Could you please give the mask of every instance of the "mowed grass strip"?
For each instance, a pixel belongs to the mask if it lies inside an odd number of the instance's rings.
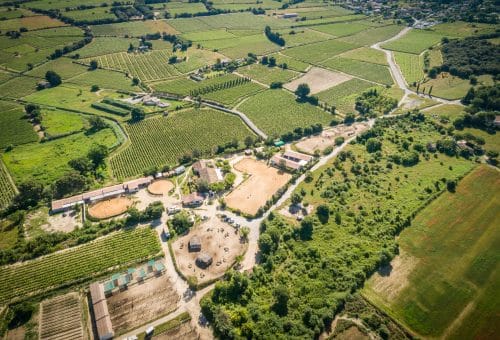
[[[287,91],[283,90],[267,90],[250,97],[239,106],[238,110],[246,114],[256,125],[270,136],[280,136],[297,128],[303,128],[319,123],[326,127],[332,121],[332,115],[308,103],[299,103],[295,100],[295,96]]]
[[[141,228],[131,231],[121,231],[84,245],[51,254],[42,258],[13,265],[0,267],[0,303],[5,303],[16,298],[23,298],[31,294],[57,288],[62,285],[90,278],[113,267],[142,261],[158,254],[161,250],[156,232],[148,228]]]
[[[348,43],[337,40],[329,40],[325,41],[296,47],[284,50],[282,53],[293,58],[309,63],[318,63],[327,59],[333,56],[340,54],[349,50],[356,48],[360,46]]]
[[[393,85],[393,80],[388,67],[382,65],[374,64],[356,60],[339,57],[334,57],[321,63],[328,68],[336,70],[359,77],[366,80],[377,83],[387,85]]]
[[[223,112],[210,109],[190,109],[170,114],[168,117],[156,116],[137,123],[126,125],[126,129],[132,143],[110,159],[114,176],[120,178],[125,178],[141,174],[146,170],[154,166],[174,165],[178,163],[179,158],[185,154],[197,150],[206,154],[211,153],[215,147],[225,145],[236,139],[242,145],[243,140],[248,136],[255,136],[238,117]]]
[[[500,201],[498,195],[500,188],[500,175],[497,170],[486,166],[480,166],[462,180],[458,185],[455,193],[446,192],[419,213],[414,220],[411,227],[402,232],[398,242],[406,256],[401,266],[407,265],[404,261],[411,262],[413,269],[408,273],[403,273],[399,279],[404,288],[390,298],[391,291],[384,291],[384,282],[395,280],[391,276],[383,277],[376,276],[368,281],[364,294],[373,302],[422,336],[429,337],[449,336],[447,330],[461,338],[473,338],[484,337],[499,331],[498,308],[500,304],[498,270],[500,239],[498,228],[500,224]],[[459,318],[457,327],[448,328]]]

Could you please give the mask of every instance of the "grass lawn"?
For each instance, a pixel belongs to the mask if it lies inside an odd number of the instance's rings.
[[[500,176],[497,170],[484,166],[479,166],[459,183],[455,193],[446,192],[419,213],[414,220],[411,227],[401,233],[399,242],[403,255],[401,259],[401,267],[395,266],[391,275],[382,277],[377,275],[370,279],[362,292],[372,302],[422,336],[429,337],[487,338],[499,332],[498,307],[500,303],[498,292],[499,287],[498,252],[500,236],[496,229],[500,223],[500,201],[497,194],[500,189]]]
[[[42,109],[42,126],[47,137],[53,137],[67,134],[83,130],[88,124],[87,120],[80,114],[73,113],[60,110],[46,109]]]
[[[50,184],[71,169],[67,163],[71,160],[85,155],[93,144],[101,144],[111,148],[116,145],[117,139],[114,133],[111,129],[105,129],[91,135],[80,133],[43,143],[31,143],[17,146],[12,150],[3,154],[2,157],[13,178],[16,183],[20,183],[31,178],[45,184]]]
[[[315,124],[320,123],[324,126],[328,126],[332,119],[332,115],[321,110],[307,103],[298,103],[295,99],[294,95],[284,90],[267,90],[249,98],[239,106],[238,110],[244,113],[260,128],[270,136],[278,136],[291,131],[298,127],[303,128]]]
[[[420,85],[420,91],[422,92],[424,88],[427,94],[431,86],[433,87],[431,94],[435,96],[450,100],[454,100],[463,98],[472,85],[470,83],[468,80],[463,79],[453,76],[449,74],[441,74],[435,79],[429,79]]]
[[[356,76],[366,80],[386,85],[393,85],[393,80],[388,67],[386,66],[350,59],[339,57],[335,57],[322,62],[321,64],[331,69],[338,70],[342,72]]]
[[[255,80],[265,84],[269,85],[273,82],[280,82],[285,83],[289,81],[299,75],[299,73],[289,70],[285,70],[281,68],[277,67],[270,67],[259,64],[253,64],[246,66],[242,67],[237,70],[238,73]]]
[[[64,57],[49,61],[34,69],[26,73],[28,75],[41,78],[44,78],[47,71],[54,70],[60,75],[63,80],[70,78],[88,71],[88,67],[78,64],[74,63],[71,59]]]

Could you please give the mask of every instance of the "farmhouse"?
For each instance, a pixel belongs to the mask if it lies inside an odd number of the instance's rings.
[[[183,206],[192,207],[194,207],[199,206],[203,204],[204,198],[203,196],[196,192],[187,195],[182,198],[182,202]]]
[[[212,184],[220,182],[224,180],[221,170],[215,166],[214,162],[210,160],[199,160],[193,164],[192,168],[194,173],[199,176],[200,180],[207,182],[208,184]]]
[[[90,292],[92,303],[93,314],[96,325],[97,333],[99,340],[105,340],[113,338],[114,334],[109,313],[106,299],[104,293],[103,286],[98,283],[94,283],[90,285]]]
[[[206,268],[210,266],[212,264],[213,260],[211,256],[209,254],[205,253],[200,253],[196,259],[196,264],[201,268]]]
[[[305,166],[311,161],[313,157],[302,153],[296,152],[290,150],[286,150],[282,155],[277,154],[272,157],[270,161],[273,166],[280,168],[285,168],[289,170],[294,171],[301,170]]]
[[[201,251],[201,241],[199,237],[197,236],[193,236],[190,240],[188,244],[188,248],[190,252],[196,252]]]

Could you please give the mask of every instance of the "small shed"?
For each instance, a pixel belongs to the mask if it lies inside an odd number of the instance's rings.
[[[115,286],[118,286],[119,284],[120,274],[114,274],[113,276],[112,274],[111,280]]]
[[[275,141],[274,144],[276,147],[280,147],[286,144],[281,140],[277,140],[279,141]]]
[[[188,244],[189,253],[190,252],[196,252],[201,251],[201,239],[197,236],[193,236],[190,240]]]
[[[155,270],[156,274],[161,274],[165,269],[165,267],[163,263],[159,261],[155,263]]]
[[[104,293],[106,297],[112,295],[112,292],[115,287],[114,283],[111,281],[108,281],[103,284],[104,289]]]
[[[130,281],[133,280],[134,276],[135,268],[130,268],[127,270],[127,274],[128,278]]]
[[[136,278],[138,282],[142,282],[145,278],[146,277],[146,273],[144,269],[142,267],[141,269],[137,271],[136,276]]]
[[[198,267],[202,268],[206,268],[210,266],[212,264],[213,260],[211,256],[209,254],[205,253],[200,253],[196,259],[196,263]]]
[[[175,174],[178,175],[179,175],[185,172],[185,170],[186,170],[184,166],[180,166],[175,169],[174,170]]]
[[[118,282],[119,282],[119,286],[120,290],[126,289],[128,285],[130,282],[128,274],[125,274],[121,276]]]

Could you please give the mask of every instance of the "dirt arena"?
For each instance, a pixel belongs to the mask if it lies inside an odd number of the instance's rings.
[[[174,288],[167,275],[163,274],[161,276],[147,279],[142,283],[135,284],[128,287],[128,289],[118,293],[115,293],[107,299],[107,302],[112,324],[116,333],[121,333],[135,328],[162,315],[167,314],[175,309],[180,298],[176,293]]]
[[[133,202],[129,198],[125,197],[118,197],[98,202],[88,207],[88,214],[94,218],[100,219],[104,219],[113,217],[117,216],[126,212],[128,208],[132,206]]]
[[[168,195],[169,192],[174,188],[174,184],[171,181],[167,180],[158,180],[151,183],[148,187],[148,192],[154,195]]]
[[[264,206],[266,202],[270,199],[277,190],[283,186],[293,177],[289,173],[284,173],[273,167],[271,167],[260,161],[250,158],[246,158],[234,165],[234,169],[242,173],[246,173],[251,176],[247,179],[229,194],[225,197],[225,201],[230,208],[234,209],[238,209],[243,212],[251,215],[255,215],[260,207]]]
[[[312,136],[308,138],[302,140],[295,144],[298,150],[313,155],[316,149],[321,152],[330,146],[334,146],[336,138],[341,136],[347,139],[357,133],[366,130],[369,126],[365,123],[355,123],[347,127],[344,125],[324,130],[320,135]]]
[[[197,225],[186,235],[175,241],[172,245],[177,265],[180,271],[187,277],[195,275],[199,283],[213,279],[222,276],[234,262],[237,256],[243,254],[246,244],[241,242],[239,233],[231,226],[223,222],[216,217],[212,217],[207,221]],[[200,253],[207,253],[212,257],[213,263],[205,269],[200,268],[196,265],[195,260]],[[195,236],[199,237],[201,242],[201,251],[197,252],[189,252],[188,245],[190,239]]]
[[[353,78],[350,76],[336,72],[316,67],[312,67],[306,74],[301,77],[294,80],[284,85],[285,88],[294,92],[300,84],[305,83],[309,85],[312,94],[318,93],[340,84]]]

